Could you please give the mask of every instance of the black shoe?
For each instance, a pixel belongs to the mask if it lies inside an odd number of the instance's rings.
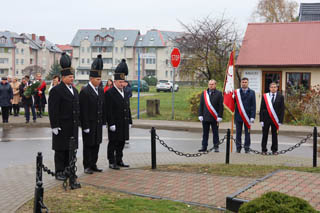
[[[208,150],[205,148],[201,148],[203,149],[199,149],[198,152],[206,152]]]
[[[86,168],[84,171],[84,173],[89,174],[93,174],[93,172],[90,168]]]
[[[122,162],[118,164],[116,164],[120,167],[131,167],[127,164],[125,164]]]
[[[219,148],[215,148],[214,151],[214,152],[218,153],[219,152]]]
[[[29,119],[28,121],[27,119],[25,123],[29,123]]]
[[[55,177],[57,181],[58,180],[61,181],[65,181],[66,179],[65,175],[64,175],[61,173],[57,173]]]
[[[94,172],[102,172],[103,170],[98,168],[97,166],[93,166],[95,167],[91,167],[91,170]]]
[[[278,155],[279,153],[276,151],[272,151],[273,156],[274,155]]]
[[[116,170],[120,170],[120,167],[118,165],[114,164],[109,164],[109,168],[112,169]]]
[[[263,155],[267,155],[267,152],[263,151],[260,153]]]
[[[241,149],[237,149],[237,153],[241,153]]]
[[[249,150],[245,150],[245,153],[248,154],[251,152]]]

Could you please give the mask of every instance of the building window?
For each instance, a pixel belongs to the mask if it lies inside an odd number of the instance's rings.
[[[19,64],[19,59],[16,59],[16,64]]]
[[[17,68],[16,73],[17,74],[19,74],[19,70]]]
[[[153,64],[157,63],[156,62],[155,58],[153,58],[152,61]]]
[[[6,43],[6,38],[5,37],[1,37],[0,39],[0,43]]]
[[[24,54],[24,49],[21,49],[21,54]]]
[[[84,49],[85,51],[84,47],[81,47],[82,54],[83,52],[84,54]]]
[[[166,71],[165,74],[166,77],[168,77],[168,71]]]
[[[173,76],[173,72],[171,70],[170,72],[170,76],[172,77]]]
[[[146,75],[149,76],[155,76],[155,70],[146,70]]]
[[[7,64],[8,62],[8,58],[0,58],[0,64]]]
[[[121,53],[123,53],[124,48],[122,46],[121,49]]]
[[[16,48],[16,54],[19,54],[19,50],[20,49]]]
[[[156,48],[146,48],[146,53],[156,53]]]
[[[4,48],[0,48],[0,53],[4,53]]]
[[[87,52],[90,53],[90,47],[87,47]]]
[[[113,48],[111,47],[107,47],[106,50],[106,52],[112,52]]]
[[[5,73],[4,69],[0,69],[0,74],[4,74]]]
[[[115,47],[115,53],[118,53],[118,47]]]
[[[87,59],[87,64],[90,64],[90,59]]]
[[[33,63],[33,59],[30,59],[30,65],[34,64]]]
[[[24,59],[21,59],[21,63],[23,66],[24,62]]]
[[[84,58],[82,58],[82,64],[86,63],[85,62]]]
[[[112,58],[103,58],[103,63],[108,64],[112,64]]]
[[[301,90],[306,90],[310,89],[310,85],[311,73],[286,73],[286,89],[289,90],[294,89]]]

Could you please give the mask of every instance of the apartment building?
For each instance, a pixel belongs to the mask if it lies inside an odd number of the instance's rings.
[[[53,63],[58,61],[62,52],[59,48],[45,38],[45,36],[37,36],[34,34],[28,34],[22,33],[20,35],[14,32],[6,31],[0,31],[0,76],[5,76],[9,75],[16,76],[20,78],[26,74],[30,74],[26,71],[33,73],[37,70],[42,70],[45,77],[48,74]]]
[[[88,80],[91,64],[98,54],[101,54],[104,62],[104,69],[102,73],[102,79],[112,78],[114,70],[123,58],[126,59],[129,71],[127,79],[132,80],[138,79],[138,56],[140,53],[140,74],[142,79],[145,76],[154,76],[160,79],[172,79],[172,68],[170,62],[170,55],[171,51],[174,46],[174,39],[182,33],[154,30],[148,31],[145,35],[141,35],[139,30],[127,30],[111,28],[102,28],[100,29],[82,29],[78,30],[71,43],[73,50],[72,66],[76,69],[75,79],[80,80]]]

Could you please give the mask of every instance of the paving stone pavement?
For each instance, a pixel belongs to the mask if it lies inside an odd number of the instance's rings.
[[[32,164],[16,166],[0,170],[0,213],[14,212],[25,202],[33,197],[35,185],[35,162]],[[245,163],[250,164],[275,165],[300,166],[312,166],[312,158],[302,158],[286,156],[266,156],[250,154],[245,154],[231,153],[230,164],[241,164]],[[161,152],[157,154],[157,165],[182,163],[185,164],[224,163],[225,161],[225,153],[212,153],[196,158],[191,158],[181,157],[169,152]],[[132,168],[138,168],[144,166],[151,166],[151,157],[150,153],[128,153],[124,152],[124,161],[130,164]],[[51,187],[62,183],[57,181],[52,177],[46,174],[43,174],[44,184],[45,190]],[[99,167],[104,168],[105,172],[106,173],[110,174],[110,170],[107,168],[108,166],[106,157],[100,157],[98,164]],[[78,159],[77,165],[78,167],[78,174],[81,178],[87,177],[83,174],[82,159]],[[44,164],[50,168],[54,169],[53,161],[51,160],[45,159]],[[136,170],[129,170],[130,172],[134,172]],[[121,172],[118,174],[127,174]]]

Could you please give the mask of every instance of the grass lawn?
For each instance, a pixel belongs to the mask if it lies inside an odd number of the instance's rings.
[[[103,212],[115,212],[113,213],[128,212],[138,213],[143,212],[178,212],[176,213],[185,212],[211,212],[220,213],[221,211],[195,206],[191,206],[187,204],[165,200],[146,198],[131,195],[86,185],[82,185],[81,189],[65,191],[61,186],[59,186],[44,192],[44,203],[48,208],[51,213],[55,212],[72,213]],[[18,213],[27,212],[32,212],[33,208],[33,200],[30,200],[17,211]]]
[[[224,176],[234,176],[245,177],[260,178],[265,176],[268,174],[277,170],[292,170],[306,172],[311,172],[320,173],[320,167],[315,168],[309,167],[299,167],[277,166],[261,165],[233,164],[229,165],[223,164],[202,164],[182,165],[176,164],[178,165],[161,165],[157,167],[157,171],[171,171],[178,172],[195,173],[208,174]],[[148,169],[150,168],[145,168]]]
[[[194,121],[198,120],[197,115],[191,115],[190,106],[188,100],[191,95],[198,92],[203,91],[207,87],[198,87],[184,86],[180,86],[179,91],[175,93],[175,97],[174,110],[175,120],[190,121]],[[148,96],[140,97],[140,112],[146,111],[146,100],[151,99],[160,99],[160,115],[153,117],[148,117],[147,113],[140,114],[140,119],[163,120],[172,120],[172,92],[156,92],[156,88],[154,86],[150,88],[149,93],[154,93],[154,96]],[[136,114],[137,110],[137,97],[131,98],[130,103],[132,114]],[[224,112],[224,121],[230,121],[231,115],[226,109]]]

